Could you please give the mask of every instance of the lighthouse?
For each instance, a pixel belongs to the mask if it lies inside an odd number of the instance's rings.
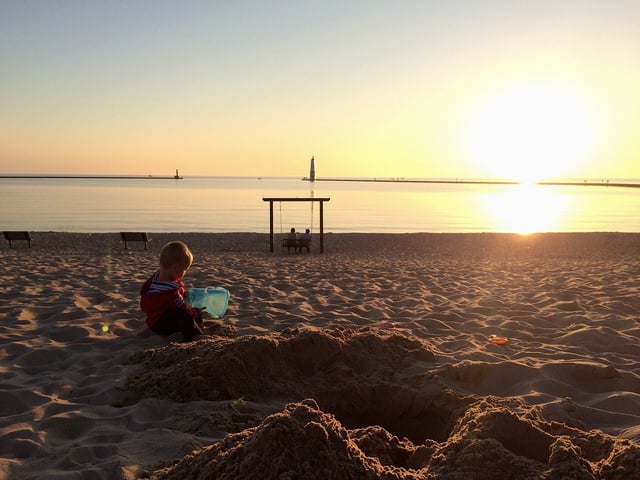
[[[312,156],[310,164],[310,172],[309,179],[311,182],[315,181],[315,160],[313,156]]]

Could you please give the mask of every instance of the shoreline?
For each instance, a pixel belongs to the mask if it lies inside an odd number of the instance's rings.
[[[526,234],[485,232],[481,233],[324,233],[324,254],[320,254],[318,235],[313,237],[310,257],[347,254],[359,256],[376,253],[393,254],[399,256],[424,255],[431,256],[453,255],[467,257],[493,255],[499,257],[518,255],[525,257],[539,255],[559,255],[570,258],[588,255],[609,256],[634,256],[640,249],[640,233],[622,232],[554,232]],[[129,241],[129,250],[125,250],[119,232],[107,233],[91,233],[30,231],[33,246],[28,249],[26,241],[13,241],[13,249],[5,239],[0,250],[38,252],[50,249],[95,252],[108,250],[115,253],[122,249],[126,253],[140,252],[157,254],[164,243],[173,240],[183,240],[196,252],[210,253],[221,252],[243,252],[253,254],[265,254],[269,257],[288,256],[287,249],[279,247],[281,235],[276,234],[274,252],[269,252],[270,242],[270,233],[242,232],[216,233],[184,232],[149,232],[148,250],[144,250],[144,242]],[[290,256],[305,256],[307,252]]]
[[[417,251],[425,251],[432,247],[438,247],[441,242],[450,243],[452,249],[468,248],[468,240],[478,241],[479,248],[485,249],[498,242],[499,248],[542,245],[546,248],[560,247],[574,241],[579,246],[601,246],[608,243],[613,250],[631,248],[635,242],[640,246],[640,232],[543,232],[526,234],[494,232],[441,232],[373,233],[343,232],[339,233],[325,232],[325,247],[335,247],[327,253],[338,253],[346,249],[364,251],[386,249],[390,243],[403,247],[422,247]],[[253,232],[160,232],[146,231],[150,239],[148,246],[149,251],[159,250],[169,240],[184,238],[211,251],[222,250],[252,251],[269,253],[269,233]],[[65,243],[74,248],[89,247],[89,242],[98,246],[123,246],[119,231],[109,232],[76,232],[28,230],[32,237],[32,247],[45,249]],[[318,253],[318,233],[314,237],[314,252]],[[274,235],[277,244],[278,240],[287,236],[288,232]],[[144,243],[130,242],[133,250]],[[17,247],[26,245],[19,241],[14,245]],[[281,250],[277,246],[272,254],[276,254]],[[436,252],[442,249],[434,248]],[[4,244],[8,248],[6,239]]]
[[[640,273],[640,233],[552,233],[527,235],[489,233],[431,234],[325,234],[325,254],[269,253],[269,233],[152,233],[148,251],[137,241],[126,251],[118,233],[33,232],[32,249],[22,242],[0,248],[3,302],[0,306],[0,368],[3,372],[0,424],[0,479],[77,478],[174,480],[209,475],[242,479],[259,472],[269,479],[286,472],[293,478],[365,478],[442,480],[453,477],[558,479],[564,477],[610,480],[633,477],[640,454],[640,360],[636,354],[640,340],[638,280]],[[171,239],[185,240],[194,254],[194,264],[185,277],[186,287],[223,286],[232,293],[225,318],[204,321],[209,337],[187,344],[158,336],[146,329],[138,304],[140,284],[155,270],[160,246]],[[491,334],[507,340],[505,346],[490,342]]]

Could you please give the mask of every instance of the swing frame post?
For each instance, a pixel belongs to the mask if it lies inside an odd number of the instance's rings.
[[[270,197],[263,197],[263,201],[269,202],[270,233],[270,252],[274,252],[274,226],[273,203],[276,202],[319,202],[320,206],[319,216],[320,215],[319,223],[320,221],[320,253],[324,253],[324,223],[323,219],[324,211],[323,206],[324,202],[330,201],[329,197],[320,198],[310,197],[306,198],[302,197],[280,197],[276,198]]]

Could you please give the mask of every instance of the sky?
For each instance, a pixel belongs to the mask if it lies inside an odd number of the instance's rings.
[[[550,178],[640,178],[640,136],[636,132],[640,117],[640,3],[635,0],[540,0],[533,2],[486,0],[415,1],[407,0],[251,0],[219,1],[211,0],[0,0],[0,173],[172,175],[178,168],[183,175],[307,176],[310,157],[315,157],[318,176],[545,179]]]

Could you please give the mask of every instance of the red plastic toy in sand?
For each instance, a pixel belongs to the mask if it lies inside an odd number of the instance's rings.
[[[493,334],[489,336],[488,341],[491,343],[502,346],[506,345],[510,342],[507,338],[501,337],[497,337],[497,336]]]

